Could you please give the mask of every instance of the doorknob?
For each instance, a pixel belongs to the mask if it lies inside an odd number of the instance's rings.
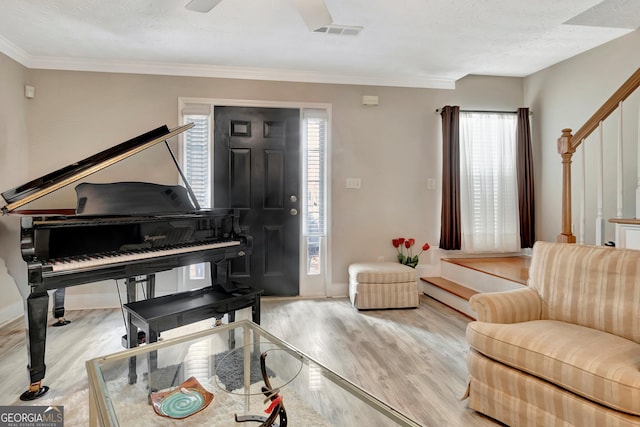
[[[290,210],[290,215],[295,216],[296,216],[298,212],[297,209],[293,208],[291,209]]]
[[[295,203],[297,201],[297,197],[295,195],[291,195],[290,197],[290,201],[293,203]]]

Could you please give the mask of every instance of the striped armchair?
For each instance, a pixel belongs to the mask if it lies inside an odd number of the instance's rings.
[[[468,407],[512,426],[640,426],[640,251],[581,245],[538,242],[534,246],[527,287],[514,291],[478,294],[471,298],[470,303],[479,320],[468,324],[467,337],[470,347],[468,362],[469,374]]]

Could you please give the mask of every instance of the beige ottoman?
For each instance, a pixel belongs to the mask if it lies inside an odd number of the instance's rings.
[[[351,264],[348,269],[349,275],[349,296],[353,306],[359,309],[373,309],[418,307],[419,301],[419,295],[417,285],[417,273],[415,269],[398,263],[388,262],[372,262],[370,263],[359,263]]]

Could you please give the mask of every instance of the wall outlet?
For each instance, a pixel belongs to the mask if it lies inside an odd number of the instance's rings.
[[[427,181],[427,189],[430,190],[435,190],[436,184],[436,180],[432,178],[429,178]]]
[[[384,262],[384,256],[378,256],[377,261],[380,262]]]

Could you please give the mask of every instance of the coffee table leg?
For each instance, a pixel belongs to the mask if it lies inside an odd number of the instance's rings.
[[[158,351],[154,350],[147,353],[148,371],[148,385],[150,392],[154,392],[158,389],[153,387],[153,373],[157,371],[158,367],[158,359],[157,352]],[[148,329],[145,331],[147,340],[146,342],[150,344],[157,342],[159,334],[157,330],[152,329],[152,327],[148,325]]]
[[[261,308],[260,295],[256,295],[254,301],[254,303],[252,307],[252,321],[257,324],[260,324],[261,310]]]
[[[138,338],[137,327],[133,324],[131,315],[129,312],[127,315],[128,336],[127,334],[128,342],[128,348],[135,348],[138,344]],[[136,283],[135,278],[131,277],[126,279],[127,303],[134,302],[136,301],[136,289],[135,285]],[[136,356],[129,357],[129,384],[134,384],[137,382],[136,361]]]
[[[235,340],[235,329],[231,329],[229,332],[229,348],[234,350],[236,341]],[[229,323],[231,323],[235,322],[235,311],[231,311],[227,313]]]
[[[138,344],[138,338],[137,327],[132,323],[131,319],[131,315],[129,313],[128,317],[128,336],[127,334],[129,348],[135,348]],[[136,356],[129,357],[129,384],[134,384],[137,382],[136,361]]]

